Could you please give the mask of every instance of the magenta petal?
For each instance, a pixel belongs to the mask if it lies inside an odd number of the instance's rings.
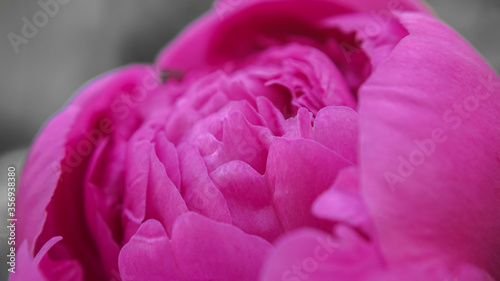
[[[314,138],[319,142],[342,156],[353,163],[357,163],[358,137],[358,119],[358,115],[355,111],[348,107],[336,107],[331,106],[320,109],[314,121]]]
[[[120,155],[116,158],[112,157],[123,152],[120,145],[110,146],[109,138],[104,138],[97,146],[93,154],[87,169],[87,174],[84,186],[85,218],[97,249],[99,251],[100,259],[106,272],[118,271],[117,261],[121,239],[122,230],[119,223],[119,217],[118,202],[122,192],[121,187],[123,183],[121,179],[123,170],[123,164],[119,162],[119,157],[125,158],[125,155]],[[113,155],[110,151],[115,150]]]
[[[86,134],[97,126],[100,130],[101,136],[109,134],[113,125],[110,119],[104,117],[108,112],[111,101],[119,97],[145,75],[149,68],[144,66],[132,66],[103,76],[84,88],[62,112],[49,122],[41,133],[27,160],[23,173],[23,178],[19,187],[19,203],[18,207],[19,222],[18,237],[19,241],[26,241],[31,251],[40,248],[44,242],[55,236],[63,236],[65,239],[51,250],[51,254],[56,258],[76,259],[91,278],[99,279],[102,275],[102,269],[94,247],[90,246],[92,241],[85,223],[82,196],[82,183],[89,154],[94,148],[94,140],[90,140]],[[106,129],[102,129],[103,120],[107,121]]]
[[[33,249],[35,240],[42,230],[46,217],[46,208],[57,185],[61,173],[61,169],[59,164],[65,156],[66,135],[70,129],[78,112],[73,108],[69,108],[49,122],[44,129],[43,133],[36,140],[31,149],[25,165],[17,196],[19,200],[17,204],[18,214],[19,218],[17,236],[18,241],[27,241],[30,253]]]
[[[356,227],[360,227],[365,231],[370,232],[370,218],[363,200],[359,192],[359,180],[358,169],[353,166],[344,169],[339,173],[333,185],[326,191],[318,197],[314,204],[312,209],[314,214],[321,218],[327,219]]]
[[[333,183],[338,173],[341,169],[351,165],[351,163],[336,153],[321,145],[313,141],[302,139],[293,140],[275,139],[272,144],[269,153],[266,175],[273,198],[277,214],[285,231],[291,230],[303,226],[329,227],[330,224],[319,220],[312,215],[311,211],[311,206],[317,196],[330,187]]]
[[[398,281],[402,280],[409,281],[419,281],[423,280],[430,281],[495,281],[490,275],[483,270],[468,264],[461,264],[457,266],[450,267],[438,261],[428,260],[430,261],[423,261],[410,264],[412,265],[381,271],[374,274],[365,281]]]
[[[167,173],[169,179],[170,179],[177,189],[180,189],[180,185],[181,179],[178,156],[177,151],[175,147],[172,143],[168,141],[164,132],[158,132],[155,139],[155,145],[156,153],[159,159],[164,166]]]
[[[85,274],[83,268],[77,260],[52,260],[46,255],[40,262],[40,267],[44,269],[44,274],[48,280],[53,281],[81,281],[85,280]],[[28,279],[31,280],[39,281],[35,279]]]
[[[189,210],[198,212],[216,221],[231,223],[231,218],[229,210],[223,196],[213,183],[208,174],[207,168],[197,148],[191,145],[183,144],[178,148],[182,182],[182,188],[181,192],[184,199]]]
[[[202,65],[213,64],[224,58],[230,59],[240,58],[254,51],[257,37],[262,34],[261,30],[276,23],[287,23],[289,31],[298,22],[309,22],[320,21],[324,18],[343,13],[362,12],[371,12],[376,15],[383,14],[391,10],[415,10],[430,14],[430,10],[423,2],[410,0],[392,1],[382,0],[378,1],[368,0],[358,1],[334,0],[282,0],[264,1],[260,0],[246,1],[225,0],[215,4],[214,9],[189,27],[166,48],[158,55],[157,64],[161,70],[169,68],[187,70],[194,69]],[[293,22],[288,22],[290,18],[294,18]]]
[[[146,206],[146,197],[150,166],[150,161],[149,156],[152,150],[152,144],[147,140],[140,140],[138,141],[132,140],[129,144],[128,150],[126,178],[122,212],[122,224],[124,228],[124,232],[123,243],[127,243],[132,236],[137,230],[145,218]]]
[[[246,163],[239,161],[231,161],[221,166],[209,175],[224,197],[231,213],[232,224],[241,229],[247,233],[257,235],[269,241],[273,241],[277,236],[283,233],[280,223],[277,218],[274,208],[272,198],[270,194],[264,177],[258,173]]]
[[[27,244],[28,243],[24,242],[16,250],[16,261],[15,259],[16,267],[14,273],[11,273],[9,280],[16,281],[34,280],[39,281],[43,281],[47,280],[42,272],[39,268],[39,264],[41,259],[45,257],[50,248],[56,243],[63,239],[60,237],[54,237],[46,242],[44,245],[33,259],[30,253]]]
[[[319,231],[311,229],[302,229],[286,235],[276,243],[276,249],[269,255],[261,275],[261,281],[289,280],[303,280],[326,281],[336,280],[341,281],[365,281],[367,277],[383,268],[382,262],[375,247],[363,239],[351,229],[343,227],[339,227],[335,237]]]
[[[265,255],[271,249],[271,245],[266,241],[259,237],[247,234],[232,225],[216,222],[195,213],[188,213],[180,216],[174,226],[172,241],[172,245],[176,260],[179,268],[187,280],[207,280],[230,281],[238,280],[245,281],[254,281],[256,280]]]
[[[150,151],[150,167],[146,200],[146,219],[155,219],[162,223],[163,226],[169,235],[170,236],[172,232],[173,225],[178,216],[188,211],[187,207],[179,192],[179,191],[169,178],[165,170],[165,166],[159,161],[158,157],[154,151]],[[162,147],[157,143],[156,150],[162,150]]]
[[[379,236],[382,250],[391,265],[414,260],[429,259],[439,257],[450,262],[468,261],[472,264],[485,269],[495,278],[500,278],[500,215],[500,156],[499,152],[500,134],[500,80],[497,75],[467,42],[452,30],[437,20],[421,14],[404,13],[399,16],[403,24],[411,34],[398,44],[389,58],[384,61],[360,90],[360,160],[362,191]]]
[[[148,220],[139,227],[137,232],[123,248],[120,253],[118,263],[119,263],[120,275],[123,281],[133,280],[156,281],[168,281],[185,280],[180,273],[175,260],[172,247],[164,228],[157,220]]]

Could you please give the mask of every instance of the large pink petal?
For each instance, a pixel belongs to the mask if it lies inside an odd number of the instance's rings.
[[[360,90],[360,112],[361,142],[360,161],[362,190],[379,236],[382,249],[390,264],[396,264],[438,257],[451,263],[466,261],[485,269],[496,278],[500,278],[500,216],[500,109],[500,79],[469,44],[453,31],[437,20],[421,14],[403,13],[399,18],[411,34],[401,41],[387,60],[382,63],[372,76]]]
[[[172,245],[176,260],[180,270],[184,275],[187,280],[207,280],[230,281],[238,280],[247,281],[253,281],[257,279],[258,273],[265,256],[271,248],[270,244],[262,238],[247,234],[232,225],[216,222],[198,214],[194,213],[188,213],[180,216],[174,226],[172,241]]]

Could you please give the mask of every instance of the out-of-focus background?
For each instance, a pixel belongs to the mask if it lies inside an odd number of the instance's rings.
[[[151,63],[162,47],[172,39],[184,26],[209,9],[212,4],[212,0],[57,0],[41,0],[37,1],[19,0],[0,0],[0,187],[0,272],[0,280],[7,280],[7,230],[6,226],[7,200],[7,166],[17,165],[19,174],[27,149],[38,131],[47,119],[61,108],[79,87],[90,79],[106,71],[131,63]],[[469,40],[495,69],[500,73],[500,0],[427,0],[429,4],[441,18]],[[26,22],[36,21],[40,27],[25,28],[30,38],[21,38],[11,34],[21,35]],[[47,7],[51,14],[40,15],[44,7],[39,3],[53,3]]]

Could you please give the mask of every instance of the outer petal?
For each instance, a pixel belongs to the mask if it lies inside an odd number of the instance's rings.
[[[382,249],[390,264],[408,262],[440,256],[449,262],[466,261],[485,269],[498,279],[500,274],[500,190],[500,79],[468,43],[453,31],[440,22],[423,14],[403,13],[399,17],[410,33],[394,50],[390,57],[384,62],[360,90],[360,108],[361,146],[360,159],[362,190],[379,236]]]
[[[217,3],[212,11],[194,23],[160,54],[157,60],[157,64],[162,70],[171,68],[187,70],[216,62],[221,59],[221,54],[230,52],[232,56],[241,57],[247,55],[255,48],[256,37],[265,28],[275,26],[288,32],[292,29],[289,24],[296,27],[298,26],[292,23],[318,21],[336,14],[358,12],[370,12],[376,16],[380,13],[395,10],[416,10],[428,13],[429,9],[419,1],[405,0],[389,1],[385,0],[377,1],[366,0],[362,1],[330,0],[268,0],[264,1],[260,0],[249,1],[237,0],[224,0]],[[227,39],[231,37],[232,45],[223,44]],[[280,23],[281,27],[276,23]]]
[[[75,258],[81,261],[85,260],[83,266],[89,277],[94,276],[98,281],[102,274],[95,248],[89,246],[91,239],[85,224],[82,196],[82,183],[84,178],[85,168],[91,153],[94,148],[94,140],[89,140],[88,132],[93,129],[97,122],[101,135],[110,134],[110,123],[104,130],[99,122],[109,112],[111,103],[136,85],[140,84],[140,80],[148,73],[148,67],[140,66],[134,66],[104,76],[83,89],[81,93],[60,113],[49,122],[38,138],[28,157],[19,189],[19,222],[18,237],[19,241],[26,241],[30,252],[41,248],[44,243],[54,236],[59,235],[64,237],[64,241],[54,246],[51,250],[55,257],[69,259]]]

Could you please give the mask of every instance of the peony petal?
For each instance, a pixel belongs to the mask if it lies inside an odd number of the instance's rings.
[[[169,177],[171,174],[176,181],[180,181],[180,171],[178,155],[174,146],[166,138],[163,129],[165,114],[160,113],[153,116],[137,131],[129,142],[127,154],[127,167],[122,214],[122,223],[124,227],[124,244],[128,241],[145,219],[153,218],[161,222],[167,231],[171,233],[172,226],[177,216],[187,210],[178,189]],[[160,162],[160,155],[165,164]]]
[[[355,32],[356,40],[361,42],[361,49],[358,49],[358,44],[352,44],[348,42],[339,42],[345,56],[348,61],[354,60],[354,55],[358,54],[361,50],[367,54],[370,58],[373,69],[377,68],[382,61],[388,57],[394,48],[402,38],[406,37],[408,33],[397,19],[396,13],[390,10],[382,10],[377,12],[354,14],[347,14],[334,16],[323,21],[322,24],[325,28],[335,29],[339,29],[346,34]]]
[[[177,189],[180,189],[180,184],[181,178],[177,151],[174,145],[166,138],[166,134],[162,131],[157,133],[155,140],[155,150],[161,163],[163,164],[167,173],[169,179],[170,179]]]
[[[333,185],[329,189],[319,196],[317,200],[314,203],[312,210],[317,217],[343,223],[344,224],[362,228],[366,234],[372,234],[373,232],[370,226],[371,220],[367,211],[359,190],[359,176],[357,167],[351,166],[340,171]]]
[[[155,220],[147,220],[140,226],[138,230],[126,245],[121,250],[118,261],[120,270],[120,276],[123,281],[136,281],[145,280],[143,281],[185,280],[176,264],[176,260],[173,253],[173,249],[165,230],[159,222]]]
[[[39,281],[43,281],[47,280],[41,270],[40,270],[38,265],[40,261],[47,253],[50,248],[56,243],[63,239],[60,237],[54,237],[48,241],[44,245],[33,259],[28,248],[28,244],[24,241],[16,250],[17,255],[14,262],[18,266],[14,267],[14,271],[10,275],[9,280],[16,281],[35,280]],[[8,268],[11,268],[10,264]]]
[[[272,199],[270,194],[264,177],[258,173],[250,166],[246,163],[239,161],[232,161],[218,167],[210,176],[214,183],[223,195],[231,212],[232,224],[241,229],[247,233],[259,236],[269,241],[273,241],[277,236],[283,233],[280,223],[277,218],[274,208]]]
[[[121,237],[122,230],[119,224],[115,229],[116,222],[119,222],[119,212],[113,213],[117,198],[116,196],[106,196],[106,193],[113,193],[118,186],[122,186],[121,178],[123,170],[123,167],[118,168],[118,175],[114,173],[107,167],[102,165],[107,162],[107,155],[109,148],[109,137],[100,142],[97,146],[90,162],[87,175],[84,186],[85,216],[86,221],[94,242],[99,252],[100,257],[106,272],[117,271],[118,267],[117,262],[120,240],[116,241],[114,235]],[[103,184],[98,180],[100,171],[105,171],[105,179],[110,180]],[[107,165],[112,166],[111,160]],[[112,182],[115,180],[119,182]]]
[[[145,219],[155,219],[162,223],[169,236],[171,236],[174,222],[178,216],[188,211],[187,207],[178,190],[169,178],[165,170],[165,166],[159,161],[158,157],[154,151],[150,151],[150,166],[146,199],[146,210]],[[157,142],[155,150],[160,151],[164,149]]]
[[[271,249],[271,245],[266,241],[259,237],[247,234],[234,226],[213,221],[196,213],[188,213],[179,217],[174,226],[172,241],[172,245],[176,260],[180,270],[184,275],[187,280],[207,280],[230,281],[238,280],[247,281],[252,281],[256,280],[265,255]]]
[[[500,172],[500,122],[500,79],[469,44],[453,31],[437,20],[421,14],[403,13],[398,16],[411,34],[398,44],[389,58],[382,63],[360,91],[360,115],[361,143],[360,160],[362,191],[379,236],[382,250],[390,265],[439,257],[451,263],[466,261],[486,270],[495,278],[500,278],[500,235]]]
[[[29,252],[32,252],[36,239],[41,231],[46,218],[46,214],[45,210],[58,183],[61,172],[60,166],[56,165],[65,157],[65,150],[66,136],[71,127],[78,112],[75,108],[71,108],[66,110],[49,122],[45,127],[42,134],[38,137],[33,145],[27,158],[18,190],[18,214],[19,218],[17,236],[18,241],[26,241]]]
[[[216,221],[231,223],[231,218],[229,210],[223,196],[211,180],[204,162],[197,148],[191,145],[184,143],[178,147],[182,183],[181,184],[181,193],[189,210],[198,212],[203,215]]]
[[[270,31],[269,26],[273,26],[276,31],[273,35],[293,33],[305,26],[301,23],[319,21],[333,15],[356,12],[370,12],[376,15],[385,12],[395,10],[417,10],[426,13],[430,13],[428,7],[420,1],[405,0],[397,1],[390,1],[384,0],[378,1],[366,0],[362,1],[330,0],[270,0],[263,1],[259,0],[249,1],[227,0],[216,3],[213,10],[195,22],[158,55],[157,64],[160,69],[179,69],[187,71],[204,65],[208,65],[227,60],[229,61],[244,57],[259,49],[257,38],[267,31]],[[311,35],[318,30],[307,32]]]
[[[266,85],[279,85],[288,89],[292,97],[291,103],[297,107],[306,107],[315,114],[326,105],[342,105],[355,108],[355,100],[348,87],[342,74],[328,56],[314,47],[293,43],[287,45],[270,48],[263,52],[253,64],[267,68],[274,66],[276,74],[268,78]]]
[[[268,257],[262,271],[261,277],[261,281],[288,280],[293,281],[299,280],[324,281],[336,280],[343,281],[365,281],[367,277],[383,268],[382,261],[377,252],[376,247],[364,240],[351,229],[343,227],[339,227],[336,232],[336,236],[334,237],[323,232],[311,229],[303,229],[287,234],[276,243],[276,248]]]
[[[89,277],[101,281],[105,276],[96,247],[92,246],[92,238],[85,222],[83,195],[83,183],[87,164],[97,141],[104,136],[115,133],[111,116],[107,118],[112,101],[130,92],[149,71],[149,67],[141,66],[133,66],[106,75],[82,90],[65,110],[49,123],[46,130],[42,132],[40,139],[45,142],[53,137],[57,138],[44,144],[47,148],[34,146],[36,151],[29,156],[25,170],[27,177],[22,180],[26,183],[21,183],[19,209],[25,210],[19,213],[21,223],[19,228],[20,240],[26,239],[30,248],[35,252],[43,246],[43,242],[57,235],[63,236],[65,240],[51,248],[51,258],[58,259],[77,260]],[[48,176],[53,182],[48,182],[43,178],[49,174],[56,177]],[[58,159],[62,152],[65,157]],[[45,213],[45,209],[48,216],[44,219]],[[53,169],[48,172],[47,167]]]
[[[413,281],[429,280],[430,281],[458,281],[462,280],[473,281],[495,281],[489,274],[482,270],[468,264],[461,264],[451,269],[439,261],[423,261],[418,263],[414,263],[409,266],[380,271],[375,273],[365,281],[398,281],[402,280]]]
[[[319,111],[314,121],[314,139],[325,146],[336,152],[352,163],[357,163],[358,159],[357,151],[358,149],[358,115],[355,111],[348,107],[334,106],[328,106]]]
[[[304,226],[314,226],[328,229],[332,225],[328,222],[319,220],[313,216],[310,211],[313,202],[320,194],[333,184],[338,172],[343,168],[352,164],[336,153],[317,143],[309,140],[301,139],[293,140],[279,139],[275,139],[271,145],[269,153],[266,175],[273,198],[277,214],[285,231],[287,231]]]

